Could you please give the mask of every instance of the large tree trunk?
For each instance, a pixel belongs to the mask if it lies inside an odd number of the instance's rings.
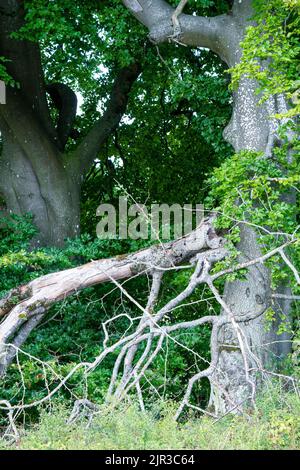
[[[234,2],[233,9],[228,15],[221,15],[213,18],[185,15],[180,15],[175,37],[171,18],[175,11],[165,0],[155,0],[150,3],[145,0],[123,0],[125,4],[138,20],[148,27],[152,41],[161,42],[174,39],[188,45],[207,47],[214,51],[231,67],[239,63],[242,53],[240,45],[253,12],[252,7],[252,0],[239,0]],[[270,272],[264,265],[254,265],[249,270],[246,280],[227,283],[224,292],[224,301],[235,316],[245,334],[246,341],[257,360],[248,354],[248,369],[270,366],[276,357],[286,355],[290,350],[289,341],[279,343],[282,339],[287,340],[286,335],[282,338],[277,336],[275,332],[266,333],[263,323],[265,318],[261,315],[271,304]],[[275,97],[264,105],[259,105],[259,97],[255,92],[257,85],[253,80],[243,79],[233,97],[233,115],[230,123],[224,132],[225,139],[231,143],[236,153],[244,149],[264,152],[268,156],[272,148],[273,137],[276,125],[269,115],[284,111],[285,103],[283,97]],[[218,415],[235,408],[239,404],[247,404],[247,400],[252,394],[250,380],[260,384],[254,372],[249,374],[252,379],[247,378],[244,361],[236,334],[229,322],[219,332],[218,341],[219,358],[216,372],[210,376],[211,388],[210,405]],[[261,249],[256,232],[244,222],[241,226],[241,240],[238,248],[241,253],[240,260],[253,259],[260,255]],[[282,310],[289,316],[290,303],[287,301],[276,306]],[[253,313],[253,320],[242,323],[243,317],[248,315]],[[288,288],[283,286],[280,293],[288,293]],[[223,310],[222,315],[228,315]]]
[[[240,323],[245,335],[246,340],[255,357],[248,355],[249,368],[257,369],[261,367],[268,369],[276,367],[276,361],[289,353],[291,349],[291,343],[286,333],[280,336],[276,334],[277,325],[273,326],[271,331],[266,331],[264,316],[255,313],[264,312],[270,307],[289,316],[291,302],[285,301],[272,305],[270,281],[270,274],[266,266],[260,264],[250,267],[246,280],[226,283],[224,294],[224,300],[239,321],[251,312],[256,318],[250,322]],[[225,139],[231,143],[236,153],[246,149],[265,153],[266,159],[272,150],[273,137],[278,125],[270,115],[287,111],[283,97],[274,97],[270,99],[264,105],[258,104],[261,97],[256,94],[257,84],[252,79],[243,78],[240,83],[238,88],[233,97],[233,112],[231,120],[224,132]],[[211,391],[210,404],[217,414],[225,413],[239,403],[247,405],[251,394],[251,385],[246,377],[245,366],[236,335],[231,326],[227,323],[219,332],[219,368],[211,378]],[[231,22],[227,31],[227,47],[225,59],[231,68],[238,63],[242,54],[239,44],[249,23],[249,19],[253,13],[251,6],[251,1],[243,1],[239,3],[235,2]],[[244,223],[240,225],[241,235],[241,240],[237,247],[241,254],[239,258],[240,262],[255,258],[261,255],[261,248],[256,231],[249,225]],[[250,374],[254,383],[259,386],[261,378],[255,370]],[[282,286],[281,293],[286,294],[290,293],[287,286]]]
[[[287,353],[288,348],[281,352],[274,345],[270,345],[270,334],[266,334],[263,324],[263,314],[271,302],[270,275],[266,267],[258,263],[250,267],[246,280],[227,283],[223,298],[227,306],[231,310],[244,333],[246,341],[262,367],[268,367],[278,352]],[[218,54],[231,67],[240,61],[241,54],[240,43],[244,35],[248,20],[252,13],[250,0],[239,0],[234,3],[233,13],[213,18],[204,18],[186,15],[180,16],[181,33],[176,32],[181,42],[195,46],[208,47]],[[263,151],[268,156],[274,130],[274,123],[269,116],[286,105],[281,97],[277,97],[260,107],[255,92],[256,84],[249,80],[243,80],[234,96],[234,106],[232,119],[224,134],[226,139],[231,143],[236,151],[247,149]],[[256,382],[256,378],[249,370],[245,370],[245,363],[236,332],[227,321],[218,334],[218,361],[216,369],[222,372],[215,372],[209,376],[212,391],[210,403],[217,413],[227,412],[239,404],[245,404],[251,392],[249,377]],[[127,7],[149,28],[151,39],[156,42],[168,40],[174,33],[171,17],[174,10],[164,0],[123,0]],[[64,159],[60,159],[58,150],[53,151],[51,132],[44,125],[44,131],[49,136],[48,140],[42,139],[43,151],[39,153],[39,159],[33,158],[37,153],[33,145],[29,146],[26,132],[26,122],[30,122],[30,133],[35,132],[34,138],[29,141],[37,143],[39,133],[35,123],[21,112],[20,118],[24,117],[22,124],[23,133],[16,133],[24,139],[18,143],[29,158],[36,176],[41,165],[50,178],[63,180]],[[239,247],[242,259],[250,260],[259,256],[261,249],[256,232],[244,222],[241,226],[241,241]],[[99,122],[93,129],[85,143],[77,149],[77,155],[81,156],[83,151],[88,148],[89,154],[94,156],[99,142]],[[86,164],[76,157],[72,162],[73,174],[80,174],[80,168]],[[11,124],[10,129],[14,126],[11,112],[7,106],[3,115],[6,124]],[[247,357],[247,368],[257,367],[256,361],[246,348]],[[288,302],[283,306],[285,314],[289,315],[289,306]],[[62,193],[58,191],[58,201],[61,201]],[[12,109],[20,105],[17,99]],[[41,189],[42,177],[37,178]],[[223,311],[222,316],[228,315],[228,311]]]
[[[5,202],[7,214],[14,214],[23,215],[27,213],[32,214],[34,223],[39,232],[33,241],[34,246],[63,246],[65,238],[77,236],[79,232],[79,209],[80,185],[79,178],[75,178],[63,161],[63,156],[54,141],[50,141],[52,136],[46,135],[38,115],[28,111],[27,104],[23,105],[24,96],[17,90],[7,89],[7,104],[2,106],[0,118],[0,125],[2,141],[2,151],[0,159],[0,193]]]
[[[225,139],[232,144],[236,152],[245,149],[264,152],[266,158],[270,156],[272,141],[278,125],[269,117],[273,114],[287,112],[285,101],[282,97],[274,97],[262,106],[258,104],[260,97],[255,92],[257,84],[249,79],[243,79],[234,97],[232,120],[224,132]],[[210,404],[217,413],[224,413],[232,408],[233,404],[242,403],[250,396],[250,385],[245,376],[245,367],[236,336],[231,327],[227,324],[221,330],[219,336],[220,351],[219,368],[223,373],[217,372],[211,377],[211,392]],[[266,266],[256,265],[250,268],[245,281],[228,282],[225,287],[224,300],[238,319],[252,312],[264,312],[271,306],[276,311],[289,317],[292,301],[285,299],[272,302],[270,282],[270,274]],[[255,316],[255,320],[241,324],[248,343],[257,359],[249,357],[249,368],[277,369],[278,361],[291,352],[291,343],[289,333],[277,334],[278,324],[273,325],[270,331],[266,331],[264,316]],[[257,232],[249,225],[244,223],[240,225],[241,235],[241,241],[236,248],[241,252],[240,261],[246,261],[260,255],[262,247],[259,243]],[[280,294],[289,295],[291,290],[284,284],[279,290]],[[257,377],[257,372],[253,370],[253,380],[259,386],[261,377]],[[234,66],[239,55],[229,61],[230,66]],[[247,24],[248,9],[244,18],[244,28]],[[291,203],[296,195],[290,194]],[[241,12],[238,17],[241,25]],[[229,50],[234,50],[232,44]],[[225,390],[227,398],[223,395]]]

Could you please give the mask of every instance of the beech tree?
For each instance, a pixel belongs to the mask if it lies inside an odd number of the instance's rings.
[[[0,107],[0,124],[3,146],[0,161],[0,193],[4,199],[8,213],[20,214],[31,213],[39,232],[35,244],[42,245],[62,246],[66,237],[74,237],[80,233],[80,189],[83,180],[109,135],[116,129],[125,111],[130,90],[140,71],[139,65],[135,63],[120,70],[116,79],[103,115],[90,125],[89,133],[71,150],[65,147],[72,132],[77,109],[77,97],[66,83],[45,83],[45,75],[42,63],[40,45],[32,40],[15,37],[26,23],[24,1],[1,1],[0,14],[0,55],[5,61],[6,73],[9,77],[9,83],[7,87],[7,103]],[[56,120],[51,116],[48,97],[52,99],[58,113]]]

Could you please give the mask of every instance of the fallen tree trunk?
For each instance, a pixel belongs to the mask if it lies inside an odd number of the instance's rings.
[[[248,270],[255,266],[263,266],[265,262],[278,254],[293,273],[298,283],[300,282],[299,273],[289,259],[284,250],[299,240],[293,235],[285,234],[286,241],[266,253],[220,270],[212,271],[214,264],[229,255],[223,238],[215,232],[213,225],[214,215],[202,221],[194,232],[173,242],[153,246],[128,255],[94,261],[79,267],[43,276],[10,292],[0,303],[0,314],[3,319],[0,325],[0,375],[4,375],[8,366],[13,360],[30,333],[43,318],[51,305],[87,287],[111,281],[143,314],[133,320],[138,321],[137,328],[125,333],[110,345],[107,324],[117,319],[118,315],[102,323],[104,334],[102,349],[92,362],[80,362],[50,391],[47,387],[47,395],[35,402],[15,405],[2,399],[0,408],[10,413],[37,406],[51,399],[80,368],[84,368],[86,377],[101,364],[109,354],[117,352],[118,356],[114,363],[106,399],[107,404],[117,404],[135,387],[141,408],[145,409],[140,381],[144,379],[147,371],[163,347],[166,337],[187,350],[185,345],[172,336],[174,332],[184,329],[193,329],[205,324],[210,324],[212,329],[210,345],[211,357],[207,368],[190,377],[186,391],[176,414],[176,420],[180,417],[184,409],[191,407],[217,417],[222,415],[219,410],[206,411],[194,406],[190,401],[194,384],[206,377],[211,386],[223,393],[231,408],[227,412],[243,412],[244,408],[253,405],[258,387],[262,385],[258,377],[267,380],[267,374],[278,375],[267,371],[245,333],[245,325],[262,317],[267,309],[262,303],[260,310],[250,310],[242,318],[233,311],[216,285],[217,280],[240,270]],[[223,385],[223,381],[217,379],[224,371],[218,339],[222,329],[228,325],[232,327],[236,340],[234,347],[239,350],[243,361],[242,373],[245,383],[245,396],[236,400]],[[172,313],[177,307],[185,302],[199,285],[206,285],[224,313],[220,315],[216,313],[178,323]],[[192,267],[194,266],[187,285],[181,292],[157,310],[156,307],[163,275],[166,271]],[[143,274],[152,276],[152,284],[148,297],[147,305],[144,307],[130,295],[118,280]],[[298,386],[293,378],[285,377],[294,385],[298,392]],[[199,359],[204,360],[197,352],[193,351]],[[272,295],[267,302],[272,306]],[[191,264],[181,265],[185,261]]]
[[[7,368],[13,360],[16,349],[8,349],[7,344],[12,344],[20,348],[36,325],[40,322],[48,310],[50,306],[85,288],[106,282],[130,278],[138,274],[150,274],[155,270],[163,270],[178,266],[183,262],[191,260],[195,255],[203,251],[216,250],[222,246],[223,239],[217,235],[213,227],[214,215],[203,220],[199,227],[188,235],[173,242],[158,244],[131,254],[118,256],[114,258],[97,260],[78,267],[46,275],[36,279],[25,285],[11,291],[5,298],[0,301],[0,315],[3,319],[0,325],[0,375],[4,375]]]

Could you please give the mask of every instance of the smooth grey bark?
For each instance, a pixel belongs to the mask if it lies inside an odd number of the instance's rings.
[[[236,281],[226,284],[223,298],[230,309],[239,320],[251,312],[256,319],[245,323],[242,327],[252,352],[257,356],[257,361],[249,354],[249,368],[268,367],[276,357],[286,355],[290,350],[290,344],[285,334],[282,338],[273,332],[267,334],[265,330],[263,314],[271,304],[270,274],[264,265],[250,267],[245,281]],[[245,149],[264,152],[267,158],[272,149],[276,124],[269,116],[275,112],[280,112],[285,105],[283,97],[273,97],[267,104],[259,105],[259,97],[255,92],[257,85],[253,80],[243,79],[233,97],[233,112],[231,120],[224,132],[224,137],[233,147],[236,152]],[[175,38],[182,43],[196,47],[206,47],[215,52],[231,67],[238,63],[242,54],[240,44],[253,13],[251,0],[235,0],[231,14],[210,18],[182,14],[178,19],[181,27],[181,34]],[[218,371],[210,377],[211,387],[210,405],[218,415],[234,408],[239,403],[246,404],[251,391],[245,375],[245,366],[236,336],[231,326],[228,324],[222,328],[218,338],[219,351]],[[171,18],[174,10],[165,0],[122,0],[125,5],[139,21],[149,28],[149,38],[155,42],[173,41],[174,30]],[[254,229],[245,223],[241,225],[241,241],[238,246],[241,260],[253,259],[261,254],[261,248]],[[276,305],[278,310],[282,309],[287,316],[290,310],[290,303],[286,301]],[[283,285],[280,291],[286,293],[289,289]],[[253,372],[253,380],[259,383]]]
[[[0,126],[2,145],[2,152],[0,156],[0,194],[5,200],[8,213],[22,214],[31,212],[39,232],[34,245],[62,246],[66,238],[79,235],[80,203],[80,189],[82,181],[104,143],[112,132],[117,128],[126,108],[129,94],[132,85],[140,73],[139,64],[133,64],[120,70],[115,80],[105,114],[92,124],[88,133],[72,153],[66,153],[65,147],[71,132],[76,112],[76,96],[65,84],[53,84],[46,87],[41,60],[39,45],[29,41],[14,39],[11,35],[24,25],[24,14],[23,1],[13,0],[2,0],[0,7],[0,55],[9,60],[6,64],[8,73],[18,83],[18,87],[7,87],[7,99],[5,105],[0,105]],[[51,120],[47,100],[47,91],[60,111],[57,125]]]

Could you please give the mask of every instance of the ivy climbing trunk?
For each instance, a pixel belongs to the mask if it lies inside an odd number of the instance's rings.
[[[253,391],[252,383],[259,386],[259,378],[253,369],[269,367],[277,356],[286,355],[289,350],[289,342],[277,336],[275,332],[266,332],[263,313],[271,306],[271,297],[270,274],[265,265],[260,264],[250,268],[245,280],[226,283],[223,298],[227,306],[238,320],[246,340],[247,366],[241,351],[236,333],[229,323],[220,330],[218,338],[219,359],[215,372],[210,376],[211,390],[209,407],[219,414],[238,409],[248,403]],[[251,24],[253,13],[251,0],[235,0],[230,13],[211,18],[182,14],[174,21],[174,10],[165,0],[123,0],[125,5],[137,19],[148,27],[151,40],[157,43],[174,40],[195,47],[205,47],[211,49],[231,68],[240,62],[242,52],[241,45],[247,26]],[[231,120],[224,132],[224,138],[233,146],[235,153],[246,149],[265,153],[266,159],[272,150],[277,124],[270,116],[276,112],[282,112],[286,106],[283,97],[275,97],[263,105],[259,105],[259,97],[256,92],[257,84],[249,79],[243,79],[233,97],[233,112]],[[256,231],[249,224],[244,223],[240,225],[241,240],[238,246],[241,261],[257,258],[262,253]],[[290,309],[289,300],[275,306],[278,311],[283,310],[288,316]],[[242,317],[252,314],[255,319],[242,323]],[[281,293],[288,293],[288,287],[282,286]],[[224,310],[221,315],[228,315]]]

